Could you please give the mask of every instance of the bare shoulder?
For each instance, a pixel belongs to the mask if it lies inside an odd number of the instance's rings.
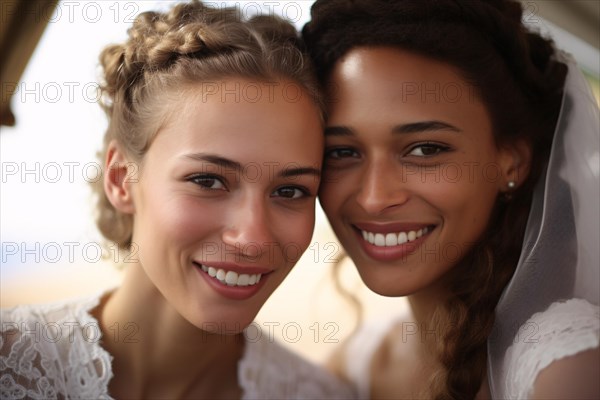
[[[600,348],[593,348],[555,361],[541,371],[536,379],[532,393],[531,399],[596,399],[600,398],[600,382],[598,378],[600,375]]]

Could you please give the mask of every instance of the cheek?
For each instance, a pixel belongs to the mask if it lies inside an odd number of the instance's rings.
[[[459,174],[454,169],[451,174],[438,176],[434,183],[430,178],[427,183],[421,186],[420,193],[428,202],[440,211],[446,222],[452,222],[452,229],[460,230],[470,236],[478,236],[484,229],[495,203],[498,193],[497,184],[493,181],[471,171],[462,170]]]
[[[350,174],[346,173],[347,174],[328,174],[324,177],[319,190],[319,201],[324,211],[328,214],[334,214],[339,210],[341,206],[350,196],[355,183]]]
[[[162,238],[166,244],[175,242],[181,244],[198,240],[199,235],[207,234],[221,219],[218,207],[207,207],[207,205],[201,205],[192,198],[178,197],[160,199],[157,195],[150,201],[154,204],[148,204],[147,211],[143,217],[145,223],[140,227],[147,231],[152,232],[153,236]]]
[[[292,216],[288,215],[281,215],[279,218],[273,219],[273,228],[277,233],[276,237],[278,249],[280,248],[286,261],[295,262],[299,259],[302,254],[308,247],[313,234],[315,220],[314,215],[314,206],[309,211],[298,213]],[[293,229],[289,229],[292,225]]]
[[[321,206],[324,211],[329,215],[335,207],[336,199],[334,195],[335,191],[331,191],[332,187],[328,185],[322,185],[319,191],[318,199]]]

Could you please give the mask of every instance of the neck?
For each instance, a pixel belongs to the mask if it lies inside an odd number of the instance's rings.
[[[431,369],[427,373],[429,377],[433,371],[440,368],[439,359],[438,360],[440,343],[444,340],[443,335],[449,322],[444,307],[450,298],[451,294],[448,288],[449,283],[456,277],[455,272],[447,275],[437,283],[432,286],[411,295],[408,298],[414,321],[418,327],[420,335],[414,335],[420,339],[415,340],[411,343],[418,346],[423,362]],[[487,380],[487,375],[485,375],[480,389],[475,398],[477,400],[483,400],[492,399]],[[426,385],[423,390],[427,390]]]
[[[132,264],[125,273],[123,284],[98,307],[97,315],[103,335],[103,346],[113,357],[113,369],[114,377],[110,384],[111,394],[118,397],[146,398],[150,395],[180,398],[190,393],[202,393],[214,398],[223,397],[225,392],[232,398],[232,390],[237,391],[237,364],[243,353],[243,335],[214,335],[201,330],[184,319],[168,302],[149,279],[140,265]]]
[[[424,353],[437,358],[437,350],[443,334],[444,314],[438,314],[442,309],[449,296],[448,290],[442,281],[432,286],[424,289],[407,297],[409,302],[414,322],[418,331],[418,342],[419,346]],[[441,321],[439,317],[442,317]]]

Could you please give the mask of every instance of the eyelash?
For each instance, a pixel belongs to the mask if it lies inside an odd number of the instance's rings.
[[[275,193],[282,190],[286,189],[290,189],[299,191],[301,193],[300,197],[292,197],[274,196],[277,197],[281,197],[285,199],[292,200],[298,200],[310,197],[312,197],[311,193],[308,189],[304,187],[292,186],[284,186],[276,189],[274,192]]]
[[[427,158],[435,156],[450,150],[450,147],[436,143],[430,142],[426,142],[424,143],[420,143],[412,146],[408,152],[407,155],[416,157]],[[358,158],[358,152],[350,147],[339,147],[326,150],[325,155],[325,159],[335,160],[339,160],[351,158]],[[436,152],[433,154],[423,154],[423,149],[425,148],[435,149]],[[333,155],[340,152],[351,152],[352,155],[342,156],[338,155]],[[421,155],[410,154],[418,149],[421,149]]]
[[[218,191],[227,190],[227,186],[221,177],[217,175],[207,174],[202,174],[198,175],[193,175],[187,178],[187,181],[191,182],[199,186],[202,190],[213,191]],[[293,197],[287,197],[279,195],[273,197],[279,197],[291,200],[298,200],[303,198],[312,197],[312,193],[306,187],[298,186],[280,186],[272,193],[276,193],[286,189],[296,190],[300,192],[300,196],[296,197],[295,193]],[[222,186],[222,188],[213,188],[202,184],[201,181],[206,181],[208,180],[215,181],[219,182]]]
[[[433,157],[442,153],[449,151],[450,147],[438,143],[428,142],[420,143],[415,145],[411,147],[407,155],[411,156],[412,151],[413,153],[417,149],[421,150],[422,155],[412,155],[412,156],[416,157],[425,158]],[[435,154],[423,154],[423,148],[435,149]]]
[[[191,182],[195,184],[204,190],[214,191],[219,190],[226,190],[227,188],[222,178],[217,175],[207,174],[200,174],[196,175],[188,176],[187,181]],[[215,188],[209,187],[200,183],[201,180],[211,180],[218,181],[224,188]]]
[[[338,148],[334,148],[326,150],[325,155],[325,159],[330,159],[339,160],[345,158],[358,158],[355,156],[353,156],[358,154],[358,152],[352,148],[348,147],[336,147]],[[340,157],[338,156],[336,157],[332,155],[336,152],[342,152],[340,151],[345,151],[354,153],[352,157]]]

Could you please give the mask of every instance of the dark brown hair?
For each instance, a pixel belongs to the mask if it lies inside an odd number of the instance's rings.
[[[358,47],[394,47],[434,59],[456,68],[465,80],[476,88],[477,94],[490,113],[496,143],[510,142],[515,139],[524,139],[533,150],[528,178],[513,192],[510,202],[499,197],[487,229],[479,241],[452,272],[451,300],[441,306],[435,316],[444,328],[443,339],[437,355],[442,368],[432,378],[430,391],[426,396],[441,399],[473,399],[481,386],[486,369],[486,345],[494,320],[494,309],[518,262],[535,182],[540,178],[546,163],[561,102],[566,66],[555,58],[556,52],[552,42],[529,30],[522,24],[523,10],[520,2],[508,0],[317,0],[311,11],[312,19],[303,29],[303,35],[323,87],[327,85],[333,67],[349,51]]]

